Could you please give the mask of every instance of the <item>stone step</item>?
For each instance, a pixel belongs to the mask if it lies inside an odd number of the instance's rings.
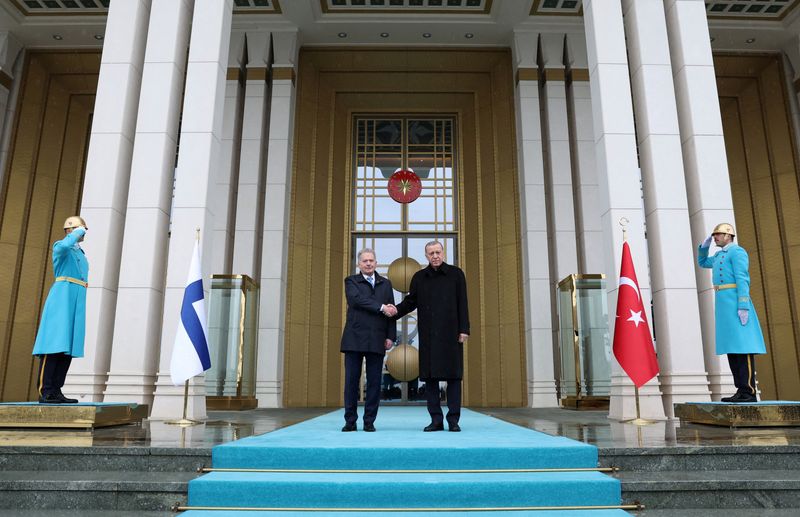
[[[173,472],[177,471],[192,472],[203,466],[211,466],[211,448],[162,448],[140,447],[50,447],[28,446],[0,447],[0,471],[36,471],[40,470],[55,471],[122,471],[145,472]]]
[[[718,471],[620,472],[615,475],[622,483],[623,503],[630,504],[637,501],[652,509],[682,509],[686,508],[747,509],[793,509],[796,515],[800,515],[800,470],[724,470]]]
[[[600,448],[598,452],[600,466],[615,466],[626,472],[695,471],[762,470],[800,470],[800,446],[796,445],[760,446],[743,445],[739,446],[726,446],[635,448]]]
[[[144,511],[167,511],[176,503],[185,504],[189,481],[200,474],[190,472],[122,472],[94,471],[4,471],[0,472],[0,509],[31,510],[78,510],[82,509]]]

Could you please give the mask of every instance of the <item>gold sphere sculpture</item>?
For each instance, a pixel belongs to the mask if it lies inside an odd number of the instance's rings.
[[[409,292],[411,279],[415,273],[421,269],[420,263],[409,257],[400,257],[393,261],[389,266],[387,275],[394,289],[401,292]]]
[[[419,359],[418,350],[413,346],[406,344],[402,344],[393,348],[389,353],[386,362],[386,366],[388,371],[393,378],[402,381],[411,381],[415,379],[419,376]]]

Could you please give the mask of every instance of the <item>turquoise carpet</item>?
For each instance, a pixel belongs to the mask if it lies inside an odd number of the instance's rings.
[[[524,512],[511,510],[536,507],[617,506],[621,502],[620,481],[599,472],[534,472],[517,470],[581,468],[597,467],[596,447],[562,437],[553,437],[468,410],[463,410],[460,433],[441,432],[423,433],[422,428],[430,421],[425,407],[386,407],[380,409],[375,433],[356,432],[342,433],[343,411],[336,411],[286,428],[215,447],[212,453],[214,469],[262,469],[270,472],[212,472],[190,482],[188,507],[269,508],[270,512],[189,510],[184,517],[215,516],[327,515],[360,514],[418,515],[429,513],[437,515],[498,515],[498,511],[479,511],[483,509],[504,509],[516,515],[567,515],[600,517],[626,515],[622,510],[569,510]],[[390,509],[407,509],[412,511],[395,513]],[[317,509],[312,512],[297,509]]]

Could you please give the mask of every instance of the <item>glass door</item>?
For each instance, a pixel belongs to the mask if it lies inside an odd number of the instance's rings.
[[[447,263],[457,264],[458,233],[456,211],[455,121],[454,117],[440,116],[355,116],[353,191],[351,241],[351,260],[353,273],[357,273],[356,256],[359,250],[367,247],[376,250],[379,274],[387,276],[391,264],[401,258],[411,258],[421,267],[427,266],[424,249],[426,243],[436,240],[442,243]],[[385,401],[405,403],[425,399],[425,385],[418,378],[405,381],[395,379],[385,365],[381,398]],[[397,202],[389,194],[390,177],[400,171],[410,171],[418,178],[421,186],[419,197],[409,202]],[[398,320],[398,338],[395,348],[387,354],[406,352],[398,347],[405,345],[418,348],[416,311]],[[393,282],[396,303],[403,299],[402,282]],[[416,361],[416,356],[403,353],[403,357]],[[393,364],[400,358],[394,357]]]

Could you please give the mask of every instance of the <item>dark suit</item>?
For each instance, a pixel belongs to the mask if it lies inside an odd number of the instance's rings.
[[[353,425],[357,419],[358,387],[362,361],[366,358],[367,388],[363,420],[364,424],[372,424],[376,417],[380,398],[381,378],[386,339],[396,341],[396,322],[380,313],[381,306],[394,303],[393,289],[389,280],[375,273],[375,287],[373,288],[363,275],[359,273],[345,278],[345,293],[348,306],[346,322],[341,341],[341,350],[345,355],[345,379],[344,392],[345,422]]]
[[[401,303],[397,304],[398,318],[417,309],[417,323],[419,331],[419,366],[420,378],[426,382],[426,393],[429,413],[434,424],[443,424],[443,418],[439,397],[438,381],[447,381],[448,424],[457,424],[460,418],[461,400],[461,383],[463,376],[463,344],[459,342],[459,334],[470,334],[470,329],[465,276],[461,268],[443,263],[437,270],[429,266],[415,273],[411,280],[409,293]]]

